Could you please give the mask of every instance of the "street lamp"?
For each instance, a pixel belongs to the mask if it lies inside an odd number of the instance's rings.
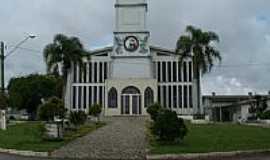
[[[0,47],[0,64],[1,70],[0,70],[1,72],[0,77],[1,75],[0,81],[1,79],[1,85],[0,85],[2,93],[5,94],[5,80],[4,75],[5,77],[4,70],[4,65],[5,59],[9,57],[12,54],[23,44],[27,41],[27,40],[36,38],[37,36],[30,34],[28,36],[16,45],[15,46],[12,50],[5,55],[5,49],[4,42],[1,42]]]

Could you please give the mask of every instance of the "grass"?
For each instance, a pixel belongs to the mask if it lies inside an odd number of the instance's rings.
[[[179,144],[172,144],[170,145],[166,144],[162,144],[152,139],[150,141],[150,145],[151,153],[156,154],[172,154],[195,153],[221,152],[245,150],[270,149],[270,128],[264,128],[238,125],[234,124],[220,124],[202,125],[198,125],[188,124],[189,133],[185,138],[183,143]]]
[[[43,124],[40,122],[26,122],[28,123],[24,123],[11,126],[5,131],[0,131],[0,148],[10,149],[25,150],[29,150],[39,152],[49,152],[59,148],[64,145],[73,140],[79,137],[81,137],[105,125],[104,123],[96,125],[94,124],[89,124],[82,126],[76,131],[69,131],[65,133],[64,140],[62,141],[46,141],[42,139],[42,132]]]

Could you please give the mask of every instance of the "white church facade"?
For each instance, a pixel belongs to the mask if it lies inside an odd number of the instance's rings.
[[[156,47],[149,44],[150,34],[146,27],[147,11],[148,9],[146,0],[116,0],[115,8],[116,12],[116,16],[114,38],[114,42],[113,46],[99,49],[92,51],[88,58],[84,58],[85,65],[81,66],[74,63],[68,77],[68,81],[66,89],[65,104],[69,110],[74,111],[82,110],[88,112],[90,106],[94,104],[99,104],[103,106],[103,111],[105,116],[117,116],[147,115],[146,108],[156,102],[160,103],[163,107],[176,111],[180,115],[192,115],[198,111],[193,105],[193,90],[192,59],[185,59],[183,63],[179,63],[179,56],[172,50]]]

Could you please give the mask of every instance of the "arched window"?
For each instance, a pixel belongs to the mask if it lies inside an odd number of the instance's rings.
[[[153,90],[149,87],[145,90],[144,97],[145,108],[151,106],[154,102],[154,94]]]
[[[117,90],[115,88],[111,88],[108,94],[108,108],[117,108]]]
[[[140,94],[140,90],[138,88],[132,86],[125,88],[122,92],[122,94]]]

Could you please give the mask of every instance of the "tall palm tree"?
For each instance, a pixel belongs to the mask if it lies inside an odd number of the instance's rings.
[[[86,56],[86,51],[85,51],[83,46],[79,39],[76,37],[68,37],[62,34],[57,34],[54,38],[53,43],[48,44],[45,48],[43,52],[44,59],[46,63],[47,67],[47,72],[51,74],[56,74],[58,71],[58,75],[62,76],[64,81],[64,85],[63,92],[65,89],[65,85],[66,87],[68,73],[69,73],[73,62],[75,62],[81,65],[83,64],[83,60],[82,59],[85,54]]]
[[[201,80],[201,76],[207,73],[207,72],[211,72],[211,70],[217,60],[220,62],[222,61],[222,58],[220,53],[213,44],[213,42],[219,42],[219,37],[216,33],[209,31],[210,32],[205,32],[200,29],[193,26],[187,26],[186,29],[187,35],[184,35],[179,38],[176,45],[176,53],[180,55],[180,61],[182,62],[187,58],[192,58],[193,62],[193,95],[194,101],[193,99],[195,109],[194,112],[196,114],[200,114],[202,113],[201,106],[201,86],[200,82]]]

